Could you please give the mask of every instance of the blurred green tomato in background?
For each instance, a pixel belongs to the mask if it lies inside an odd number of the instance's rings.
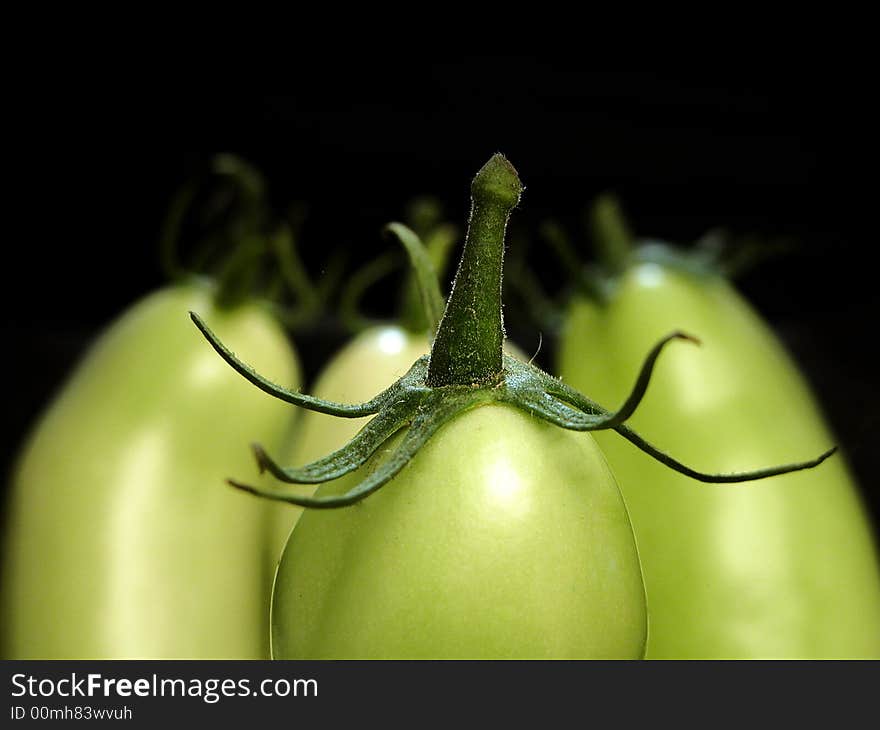
[[[595,434],[621,487],[631,515],[644,569],[650,622],[647,658],[831,658],[880,657],[880,572],[872,531],[844,454],[839,453],[818,468],[744,484],[706,485],[668,469],[609,432]],[[577,294],[570,303],[558,357],[558,376],[604,405],[617,403],[625,395],[646,348],[671,329],[681,329],[701,338],[702,347],[671,349],[658,366],[647,395],[629,425],[678,459],[700,470],[723,472],[794,461],[835,443],[804,377],[769,327],[724,278],[715,272],[674,263],[675,256],[655,245],[620,256],[603,302]]]

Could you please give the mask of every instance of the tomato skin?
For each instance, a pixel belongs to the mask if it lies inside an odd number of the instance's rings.
[[[225,478],[253,466],[246,444],[255,437],[277,445],[290,421],[290,408],[254,389],[221,361],[189,321],[188,310],[198,311],[258,367],[281,383],[299,384],[299,364],[283,331],[263,308],[250,304],[227,311],[214,308],[211,288],[196,283],[165,288],[136,303],[101,335],[43,415],[27,441],[14,472],[4,549],[3,586],[0,611],[4,657],[12,658],[267,658],[268,602],[271,581],[268,530],[275,505],[237,492],[223,483]]]
[[[843,454],[839,453],[815,469],[739,485],[706,485],[665,468],[612,432],[595,433],[626,498],[641,553],[651,619],[647,658],[847,658],[880,656],[880,572],[869,523]],[[720,277],[688,274],[650,262],[630,267],[605,307],[577,298],[571,305],[559,353],[558,375],[606,407],[615,407],[626,395],[645,352],[662,335],[679,328],[700,337],[703,347],[676,347],[663,354],[645,398],[629,424],[645,438],[694,468],[715,472],[732,472],[810,458],[835,442],[802,375],[771,331],[735,290]]]
[[[641,658],[645,644],[646,614],[639,560],[625,506],[601,452],[588,434],[564,431],[508,406],[492,404],[469,410],[444,425],[391,482],[359,504],[342,509],[305,511],[291,534],[276,576],[272,608],[273,658]],[[334,494],[346,490],[355,474],[321,486],[316,494]],[[386,447],[364,469],[375,468]]]

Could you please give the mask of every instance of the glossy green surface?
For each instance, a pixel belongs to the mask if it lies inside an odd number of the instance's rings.
[[[871,530],[843,454],[838,453],[815,469],[744,484],[712,485],[699,483],[662,466],[611,431],[595,433],[627,501],[642,559],[650,616],[649,658],[791,658],[880,656],[880,574]],[[661,357],[646,396],[629,424],[648,440],[693,468],[713,472],[734,472],[811,458],[835,443],[803,378],[778,341],[744,300],[721,278],[690,275],[646,262],[625,273],[609,303],[604,308],[581,299],[572,304],[560,350],[558,376],[606,407],[615,408],[628,392],[644,355],[661,336],[680,328],[702,339],[702,347],[674,346]]]
[[[223,483],[225,478],[252,468],[251,440],[278,445],[291,419],[291,408],[254,389],[221,361],[190,322],[188,309],[199,312],[261,371],[280,382],[296,387],[300,377],[297,361],[284,333],[264,310],[251,305],[226,312],[215,310],[209,290],[199,284],[164,289],[140,301],[112,324],[95,343],[38,422],[25,445],[14,473],[3,552],[3,582],[0,612],[3,652],[5,658],[258,658],[268,656],[268,608],[271,578],[268,534],[275,504],[240,493]]]
[[[641,658],[644,648],[646,624],[643,583],[629,520],[619,492],[598,447],[588,434],[564,431],[507,406],[494,404],[475,408],[446,423],[391,482],[359,504],[341,509],[305,511],[293,530],[277,574],[272,609],[274,658]],[[336,494],[347,489],[346,478],[323,485],[317,494]],[[384,449],[364,469],[374,468]]]

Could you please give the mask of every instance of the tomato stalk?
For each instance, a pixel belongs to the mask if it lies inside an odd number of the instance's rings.
[[[676,330],[659,340],[645,358],[633,388],[621,407],[611,412],[535,366],[521,362],[502,352],[503,334],[501,291],[504,238],[508,218],[523,189],[514,167],[500,155],[495,155],[478,173],[471,188],[472,210],[464,253],[430,356],[419,357],[405,376],[364,404],[336,403],[288,390],[262,377],[222,344],[198,315],[191,312],[192,319],[220,356],[246,379],[270,395],[311,410],[347,418],[375,416],[345,447],[302,467],[282,467],[257,444],[253,447],[260,470],[268,470],[280,481],[295,484],[314,484],[333,480],[361,468],[393,435],[404,433],[390,457],[344,494],[310,497],[229,480],[230,485],[251,493],[305,507],[330,508],[348,506],[365,498],[393,479],[441,426],[467,410],[494,402],[511,405],[547,422],[572,431],[613,430],[663,464],[700,481],[719,483],[748,481],[813,467],[834,453],[834,448],[809,461],[732,474],[708,474],[693,470],[650,444],[625,424],[643,398],[659,353],[673,340],[697,342],[693,336]],[[415,268],[424,267],[424,257],[411,258]],[[418,280],[426,284],[432,277],[425,272]]]
[[[511,212],[518,203],[523,188],[515,169],[502,155],[496,153],[478,172],[472,183],[472,206],[465,246],[449,299],[432,347],[426,382],[432,387],[455,385],[489,384],[497,381],[502,372],[502,350],[504,335],[501,294],[505,229]]]

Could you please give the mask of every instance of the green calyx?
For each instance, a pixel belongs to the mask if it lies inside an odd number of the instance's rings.
[[[766,259],[792,252],[795,247],[790,239],[773,239],[751,235],[735,236],[722,229],[710,230],[689,247],[678,245],[662,240],[637,238],[631,229],[617,197],[609,193],[603,193],[596,198],[587,211],[586,225],[596,258],[596,264],[584,266],[566,231],[550,220],[542,226],[541,234],[567,270],[578,272],[577,285],[584,294],[600,301],[606,301],[612,294],[619,279],[633,266],[650,263],[697,277],[719,277],[733,279],[754,267]]]
[[[721,253],[725,246],[723,234],[713,232],[702,239],[690,250],[661,241],[637,239],[624,215],[619,199],[610,193],[605,193],[598,196],[589,208],[587,216],[587,227],[594,246],[600,272],[592,272],[593,277],[605,277],[604,288],[606,292],[613,287],[613,282],[633,266],[642,263],[653,263],[699,276],[724,275],[724,268],[721,261]]]
[[[302,209],[294,208],[287,217],[275,217],[269,207],[265,180],[259,171],[246,161],[230,154],[220,154],[213,157],[208,170],[187,182],[179,191],[170,204],[160,237],[160,250],[163,268],[169,279],[179,281],[195,276],[209,276],[216,284],[215,302],[218,307],[229,309],[258,296],[272,304],[280,320],[295,328],[315,318],[328,299],[337,266],[332,259],[328,265],[331,275],[325,276],[320,286],[314,285],[297,251],[297,238],[304,214]]]
[[[392,454],[348,492],[340,496],[308,497],[281,489],[256,486],[230,479],[230,485],[257,495],[310,508],[335,508],[354,504],[390,482],[441,426],[468,409],[492,403],[506,403],[562,428],[577,431],[611,429],[660,462],[699,481],[714,483],[744,482],[817,466],[836,451],[832,448],[813,460],[734,474],[707,474],[693,470],[650,444],[625,424],[644,396],[660,352],[672,341],[699,342],[687,333],[674,332],[660,340],[647,355],[630,394],[619,408],[611,412],[537,367],[501,353],[503,337],[500,306],[501,267],[505,225],[522,189],[514,169],[498,154],[478,174],[473,186],[473,206],[466,248],[430,355],[419,358],[404,377],[369,401],[357,405],[330,402],[284,388],[262,377],[223,345],[197,313],[190,313],[194,322],[218,354],[243,377],[268,394],[292,404],[318,412],[345,418],[373,417],[346,446],[320,459],[300,467],[281,467],[259,444],[253,447],[259,469],[269,471],[280,481],[292,484],[314,484],[334,480],[363,466],[394,435],[405,432]],[[428,311],[437,307],[426,257],[419,252],[418,238],[401,228],[393,232],[404,237],[422,292]],[[475,327],[467,318],[483,320]],[[471,346],[480,352],[470,357]]]

